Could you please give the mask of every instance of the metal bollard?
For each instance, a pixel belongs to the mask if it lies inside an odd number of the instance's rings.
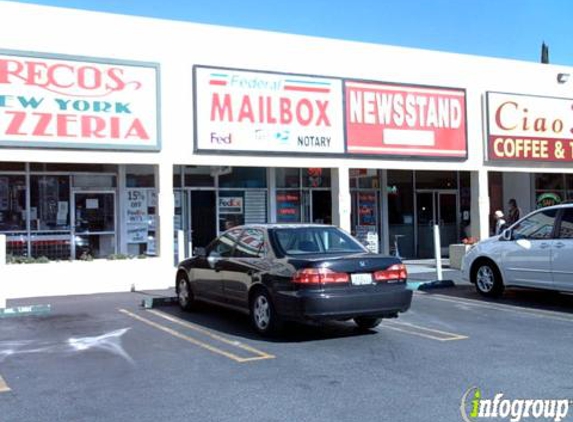
[[[0,234],[0,309],[6,309],[6,294],[4,285],[6,282],[5,278],[1,276],[3,267],[5,267],[6,263],[6,235]]]
[[[178,246],[178,261],[180,262],[184,260],[185,258],[185,251],[184,234],[183,230],[178,230],[177,232]]]
[[[443,279],[442,269],[441,252],[441,246],[439,226],[434,224],[433,236],[434,234],[434,247],[435,251],[436,269],[437,280],[440,281]]]

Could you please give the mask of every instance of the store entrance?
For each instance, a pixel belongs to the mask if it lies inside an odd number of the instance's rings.
[[[416,244],[418,249],[416,254],[420,258],[434,258],[433,226],[438,224],[440,231],[441,255],[448,256],[449,245],[457,242],[459,225],[458,218],[458,202],[456,190],[416,190],[416,205],[417,211],[416,215],[417,223]]]
[[[315,190],[311,191],[312,199],[312,222],[316,223],[325,224],[330,224],[332,221],[331,214],[332,216],[332,210],[331,191],[323,191]]]
[[[216,195],[215,191],[205,191],[199,190],[197,191],[189,191],[190,228],[192,248],[199,247],[205,247],[217,236],[217,218]]]
[[[109,191],[83,192],[73,192],[72,199],[72,206],[74,211],[72,215],[72,256],[76,259],[102,258],[116,253],[117,248],[116,235],[116,198],[115,191]],[[134,226],[135,233],[127,233],[134,239],[141,237],[141,242],[147,242],[147,220],[141,222],[140,227]],[[68,210],[60,209],[56,212],[64,218]]]

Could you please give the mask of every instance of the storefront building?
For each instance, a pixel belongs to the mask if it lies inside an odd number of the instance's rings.
[[[373,252],[394,253],[406,258],[430,258],[434,255],[432,231],[436,224],[440,229],[443,257],[448,257],[448,246],[468,237],[483,238],[491,235],[491,216],[496,209],[506,210],[509,198],[515,198],[523,212],[573,197],[572,89],[564,81],[573,68],[325,39],[2,2],[0,14],[10,17],[0,29],[0,233],[5,235],[10,264],[0,269],[0,285],[9,297],[20,297],[169,287],[173,283],[174,264],[227,228],[238,224],[273,222],[313,222],[339,225],[355,235]],[[27,35],[18,36],[23,22],[39,22]]]

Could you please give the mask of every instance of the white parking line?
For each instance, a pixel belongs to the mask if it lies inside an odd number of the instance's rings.
[[[1,375],[0,376],[0,393],[7,392],[11,391],[10,387],[7,384]]]
[[[383,328],[387,328],[392,330],[414,335],[438,341],[446,341],[461,340],[469,338],[468,336],[443,331],[432,328],[416,325],[411,323],[394,321],[386,321],[383,326]]]
[[[561,312],[526,308],[521,306],[506,304],[494,303],[472,299],[463,298],[438,294],[430,294],[422,292],[416,292],[416,296],[450,303],[459,304],[496,310],[521,314],[538,317],[568,322],[573,322],[573,315]]]

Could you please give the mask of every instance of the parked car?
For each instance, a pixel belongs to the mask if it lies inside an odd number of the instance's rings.
[[[564,204],[540,209],[530,213],[505,230],[499,235],[481,241],[468,251],[463,260],[462,267],[463,277],[475,284],[477,291],[485,296],[496,296],[501,295],[505,287],[514,286],[573,292],[573,204]]]
[[[196,301],[208,302],[248,313],[256,331],[266,335],[277,330],[285,320],[308,321],[343,320],[353,319],[362,330],[376,327],[383,318],[392,318],[409,309],[413,293],[406,288],[407,269],[400,259],[371,253],[355,239],[339,228],[327,225],[307,224],[258,224],[232,228],[211,242],[206,249],[197,251],[197,256],[185,260],[179,264],[176,279],[176,289],[179,305],[186,310],[192,310]]]

